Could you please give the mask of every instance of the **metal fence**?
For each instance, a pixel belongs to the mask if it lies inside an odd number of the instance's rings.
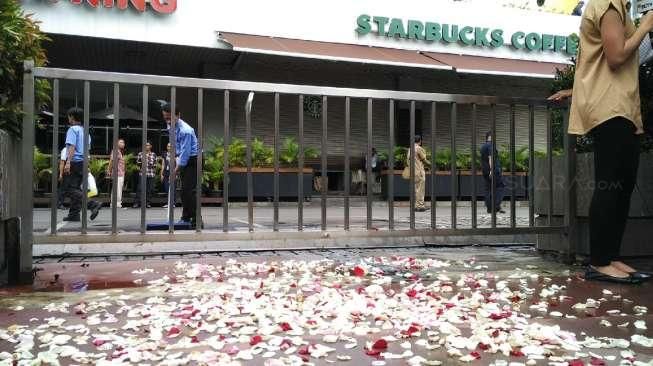
[[[312,86],[160,76],[34,67],[27,62],[25,82],[26,107],[33,104],[35,78],[51,80],[52,89],[52,110],[55,117],[60,115],[60,83],[63,79],[83,82],[84,130],[88,141],[91,83],[113,83],[114,116],[113,129],[113,150],[116,155],[119,131],[120,85],[136,85],[142,88],[143,107],[142,116],[142,152],[144,156],[148,127],[148,93],[150,87],[168,88],[173,118],[170,133],[173,157],[176,150],[174,117],[177,106],[177,88],[191,88],[197,90],[197,136],[201,147],[198,156],[196,197],[197,217],[201,219],[203,210],[222,210],[221,230],[204,230],[199,222],[194,233],[175,233],[173,205],[168,207],[168,233],[154,233],[146,230],[147,216],[145,190],[140,190],[140,233],[118,233],[115,183],[112,190],[111,221],[111,235],[94,235],[88,232],[85,194],[82,203],[81,232],[73,234],[60,235],[57,231],[56,194],[51,199],[51,227],[46,239],[38,239],[50,243],[87,243],[190,240],[277,239],[364,238],[375,238],[389,241],[406,236],[427,238],[438,236],[471,235],[568,234],[573,225],[573,199],[567,200],[564,226],[552,226],[550,214],[547,226],[535,226],[534,187],[529,185],[529,223],[526,228],[516,225],[515,194],[510,197],[510,227],[498,227],[496,211],[492,210],[491,227],[480,228],[477,221],[477,189],[476,174],[472,174],[473,183],[471,228],[457,228],[457,184],[453,184],[456,174],[456,145],[457,111],[462,104],[472,107],[472,130],[477,128],[477,107],[483,105],[492,108],[491,132],[496,137],[497,124],[495,111],[497,106],[508,106],[511,110],[509,123],[511,176],[515,177],[515,106],[529,106],[528,134],[529,168],[532,176],[534,164],[535,108],[547,108],[547,176],[550,189],[547,206],[552,214],[553,191],[552,108],[558,108],[538,99],[498,97]],[[372,107],[378,103],[387,105],[389,112],[387,124],[389,131],[389,166],[394,167],[395,129],[395,109],[400,101],[410,104],[410,141],[414,141],[416,102],[430,107],[431,146],[434,151],[430,162],[435,168],[435,132],[441,122],[437,118],[436,109],[446,105],[450,114],[451,149],[451,227],[445,229],[436,227],[436,218],[441,212],[433,207],[430,213],[430,228],[415,228],[415,145],[410,143],[410,213],[408,230],[395,226],[393,182],[389,180],[388,215],[387,230],[373,230],[373,196],[370,188],[366,191],[366,230],[350,231],[350,185],[345,183],[344,204],[344,227],[335,229],[327,226],[327,191],[323,189],[320,196],[321,210],[320,230],[305,230],[303,197],[304,145],[304,97],[308,95],[320,95],[322,100],[320,169],[322,186],[326,188],[328,171],[328,105],[345,100],[344,168],[345,182],[350,180],[350,161],[351,103],[355,98],[367,101],[367,162],[372,156],[373,118]],[[252,108],[255,97],[265,94],[274,96],[274,174],[273,223],[271,232],[261,232],[255,227],[252,173]],[[297,99],[298,161],[298,193],[296,230],[279,232],[279,159],[281,140],[279,124],[279,95],[291,95]],[[222,92],[224,96],[224,122],[223,201],[221,209],[201,206],[202,159],[204,128],[203,108],[206,90]],[[248,233],[230,231],[229,220],[230,200],[229,189],[230,97],[235,92],[248,94],[245,107]],[[566,138],[564,151],[567,177],[574,176],[574,139]],[[27,128],[22,152],[27,160],[34,144],[33,129]],[[57,192],[57,159],[52,158],[52,191]],[[432,195],[436,190],[436,168],[430,170]],[[145,186],[146,158],[141,165],[141,187]],[[566,193],[573,198],[573,183],[567,178]],[[88,150],[83,165],[83,177],[88,175]],[[469,145],[474,152],[478,141],[473,132]],[[34,107],[27,109],[26,121],[33,121]],[[53,153],[58,151],[57,133],[53,133]],[[367,163],[367,182],[371,182],[372,168]],[[31,181],[30,172],[25,168],[25,181]],[[175,192],[174,179],[170,179],[170,192]],[[472,158],[472,172],[478,169],[476,160]],[[58,118],[54,118],[54,130],[59,128]],[[113,177],[117,176],[117,164],[114,164]],[[82,191],[86,192],[87,184],[84,178]],[[22,202],[31,208],[33,200]],[[492,183],[492,203],[496,193]],[[31,229],[31,217],[25,223]],[[171,159],[172,171],[175,161]],[[493,143],[496,152],[496,138]]]

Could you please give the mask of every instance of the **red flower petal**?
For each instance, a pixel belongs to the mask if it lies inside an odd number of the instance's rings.
[[[518,349],[514,349],[510,352],[510,356],[515,357],[523,357],[525,356],[523,352],[520,352],[522,351]]]
[[[406,292],[406,295],[411,298],[415,298],[417,295],[417,290],[413,289],[411,289]]]
[[[584,362],[583,361],[579,359],[574,359],[576,360],[569,361],[568,364],[570,366],[584,366]]]
[[[379,356],[381,352],[381,350],[373,348],[365,351],[366,355],[371,356]]]
[[[181,331],[178,327],[174,326],[170,328],[167,334],[168,338],[169,337],[175,336],[181,333]]]
[[[262,342],[262,337],[260,335],[256,335],[252,337],[251,337],[250,341],[250,345],[253,346],[261,342]]]
[[[304,345],[300,347],[299,346],[298,353],[300,355],[310,355],[309,347],[308,345]]]
[[[191,339],[191,343],[199,343],[199,340],[197,336],[192,336]]]
[[[352,276],[361,277],[365,276],[365,270],[359,266],[355,266],[351,271]]]
[[[488,345],[483,343],[479,343],[478,346],[478,348],[484,351],[488,350],[491,347]]]
[[[478,360],[479,359],[481,359],[481,356],[479,352],[473,351],[475,352],[471,352],[470,355],[474,357],[474,358]]]
[[[594,366],[605,366],[605,362],[603,360],[593,357],[592,356],[590,364]]]
[[[104,340],[96,339],[94,340],[93,340],[92,344],[97,347],[101,346],[107,342]]]
[[[280,327],[282,331],[286,332],[292,330],[293,328],[287,322],[283,322],[279,324],[279,328]]]
[[[372,348],[375,349],[384,350],[388,348],[388,344],[386,340],[382,339],[378,339],[373,345]]]

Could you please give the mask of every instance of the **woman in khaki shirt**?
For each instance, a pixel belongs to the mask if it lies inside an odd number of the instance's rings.
[[[591,134],[594,142],[595,187],[590,208],[590,262],[585,275],[586,279],[625,283],[637,283],[650,278],[649,274],[637,271],[621,261],[619,257],[622,239],[628,215],[631,196],[636,180],[639,161],[639,134],[643,133],[638,81],[639,61],[638,48],[648,32],[653,31],[653,14],[647,14],[641,20],[640,27],[636,29],[628,13],[626,0],[591,0],[583,14],[580,31],[580,48],[574,81],[569,133],[579,135]],[[571,96],[572,91],[561,91],[548,99],[560,100]]]

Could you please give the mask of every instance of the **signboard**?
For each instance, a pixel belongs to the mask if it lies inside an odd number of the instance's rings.
[[[146,3],[149,3],[152,9],[156,12],[164,14],[171,14],[177,9],[177,0],[70,0],[71,3],[77,5],[81,5],[85,3],[95,8],[99,7],[110,8],[116,7],[122,10],[128,9],[129,5],[140,12],[144,12],[146,9]]]
[[[494,48],[505,47],[507,34],[501,29],[493,29],[484,27],[464,26],[453,24],[444,24],[433,22],[424,22],[417,20],[408,20],[363,14],[358,16],[356,32],[361,36],[372,34],[381,37],[403,39],[427,42],[437,42],[487,48]],[[578,47],[577,40],[573,37],[539,33],[518,31],[510,35],[510,46],[517,50],[536,51],[551,51],[557,53],[565,53],[569,55],[576,55]]]

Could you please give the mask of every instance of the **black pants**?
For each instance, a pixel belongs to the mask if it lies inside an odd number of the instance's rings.
[[[196,222],[196,194],[195,196],[197,181],[197,157],[195,156],[190,157],[186,166],[180,167],[182,183],[182,203],[183,207],[181,221],[187,221]]]
[[[154,188],[154,177],[146,177],[146,204],[151,204],[151,201]],[[139,185],[138,196],[137,196],[135,201],[137,205],[141,205],[141,193],[143,188],[141,185],[140,175],[139,178]]]
[[[500,210],[501,206],[505,193],[505,184],[500,172],[495,174],[495,205],[494,207],[496,211]],[[485,195],[484,199],[486,207],[488,212],[492,212],[492,179],[489,174],[484,176],[485,188]]]
[[[607,266],[612,261],[619,260],[621,245],[630,206],[631,195],[636,181],[639,162],[639,137],[635,134],[636,129],[632,122],[622,117],[618,117],[609,120],[591,130],[594,141],[594,150],[595,186],[590,208],[590,258],[592,266]]]
[[[83,162],[71,162],[70,167],[70,174],[64,174],[63,180],[64,198],[69,197],[70,201],[69,217],[77,217],[80,215],[82,200],[82,192],[81,188],[83,173]]]

